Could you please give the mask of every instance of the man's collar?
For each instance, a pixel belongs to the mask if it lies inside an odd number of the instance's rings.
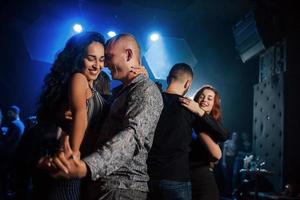
[[[124,84],[120,85],[113,89],[117,91],[114,92],[114,96],[116,97],[120,95],[122,93],[123,93],[124,90],[127,90],[125,89],[131,86],[131,85],[139,82],[146,79],[147,78],[144,74],[140,74],[138,75],[132,79],[130,83],[126,85]]]
[[[142,80],[143,80],[147,77],[143,74],[140,74],[138,75],[131,80],[128,84],[124,85],[124,87],[126,87],[130,85],[141,81]]]

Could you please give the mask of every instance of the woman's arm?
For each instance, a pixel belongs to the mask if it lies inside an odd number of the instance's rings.
[[[225,130],[225,128],[210,115],[208,114],[201,108],[200,107],[198,103],[190,99],[186,98],[179,98],[180,103],[181,101],[181,105],[182,105],[192,112],[200,117],[199,120],[201,117],[201,122],[197,122],[203,126],[203,122],[206,127],[207,134],[208,134],[216,141],[225,141],[227,138],[227,130]]]
[[[179,97],[179,100],[182,106],[186,107],[189,110],[193,113],[201,117],[205,114],[205,111],[201,108],[200,107],[198,103],[190,99],[185,97],[181,97],[180,99]]]
[[[88,83],[86,78],[83,74],[79,73],[75,73],[72,78],[70,88],[70,93],[69,97],[70,106],[72,114],[73,121],[72,122],[72,129],[70,135],[70,141],[71,147],[75,153],[78,153],[85,133],[87,126],[87,110],[86,103],[88,92],[89,86],[88,88]]]
[[[222,155],[222,152],[218,144],[213,141],[211,137],[207,134],[203,132],[202,132],[198,134],[201,141],[205,146],[210,154],[212,158],[212,161],[215,162],[221,159]]]

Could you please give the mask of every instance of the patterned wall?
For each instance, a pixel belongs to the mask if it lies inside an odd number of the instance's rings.
[[[285,120],[284,112],[284,99],[285,97],[284,88],[286,65],[286,46],[284,41],[274,45],[260,55],[260,66],[259,83],[254,86],[253,136],[253,148],[254,154],[260,158],[261,160],[266,162],[265,168],[274,172],[274,175],[267,177],[274,186],[275,191],[280,191],[282,190],[284,178],[283,179],[284,153],[284,118]]]
[[[254,154],[260,157],[261,160],[266,162],[265,168],[268,170],[274,171],[274,175],[267,178],[272,182],[276,191],[280,191],[282,187],[283,177],[282,168],[283,164],[284,128],[284,93],[283,95],[284,77],[282,73],[278,75],[274,75],[272,79],[266,80],[254,86],[254,116],[253,129],[253,146]]]

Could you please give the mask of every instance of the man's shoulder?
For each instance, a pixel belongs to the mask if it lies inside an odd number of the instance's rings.
[[[141,105],[145,103],[145,105],[143,106],[149,105],[153,106],[154,105],[158,108],[163,108],[163,101],[162,96],[160,91],[154,82],[147,77],[141,77],[141,79],[135,83],[128,95],[127,98],[128,98],[133,101],[137,101],[137,99],[139,99],[138,101]]]
[[[20,120],[15,120],[11,122],[12,127],[13,126],[20,127],[24,127],[25,126],[23,122]]]
[[[181,96],[179,95],[166,92],[163,92],[162,95],[165,101],[172,101],[179,102],[179,98],[183,96]]]
[[[193,115],[194,114],[182,105],[181,104],[179,100],[180,97],[184,97],[183,96],[175,94],[164,92],[163,91],[162,95],[164,103],[170,107],[172,109],[176,108],[181,111],[184,112],[185,112],[189,115]]]
[[[10,122],[9,126],[9,130],[13,132],[18,132],[22,134],[25,128],[25,127],[24,123],[20,120],[15,120],[11,122]]]
[[[135,83],[135,87],[133,89],[137,91],[147,93],[145,94],[149,93],[153,93],[157,95],[160,95],[161,97],[161,94],[155,83],[150,79],[148,77],[142,76],[138,78],[140,79]],[[141,94],[142,96],[142,93]]]
[[[152,86],[156,86],[154,82],[148,77],[147,77],[144,75],[139,75],[137,78],[136,84],[140,87],[143,87],[151,85]]]
[[[180,95],[172,94],[164,92],[163,91],[162,95],[164,106],[164,108],[162,112],[164,117],[168,118],[172,118],[178,120],[183,120],[191,124],[196,120],[196,116],[190,111],[188,109],[181,105],[180,100],[179,102]]]

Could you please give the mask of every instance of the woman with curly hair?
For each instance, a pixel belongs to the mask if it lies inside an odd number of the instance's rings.
[[[83,32],[72,37],[68,40],[63,50],[58,55],[54,62],[49,74],[47,74],[44,80],[44,85],[42,93],[40,97],[37,114],[39,124],[54,124],[62,129],[62,131],[70,136],[70,142],[71,146],[74,151],[74,156],[85,155],[92,150],[95,141],[96,135],[92,130],[98,130],[94,126],[99,124],[97,121],[101,120],[105,103],[103,99],[94,88],[94,83],[104,66],[104,46],[105,42],[104,38],[100,33],[94,32]],[[65,180],[55,179],[48,177],[51,181],[47,185],[41,186],[36,185],[38,194],[44,199],[70,199],[75,200],[80,198],[80,180]],[[67,120],[64,113],[69,110],[72,112],[72,120]],[[42,179],[44,176],[37,176]],[[40,182],[45,182],[45,180],[40,180]]]

